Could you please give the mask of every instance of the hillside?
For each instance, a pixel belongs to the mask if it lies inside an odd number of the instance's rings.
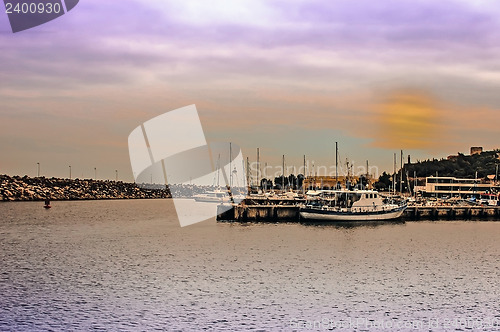
[[[493,151],[485,151],[479,154],[471,155],[465,155],[460,153],[456,156],[451,156],[447,159],[436,160],[438,159],[422,161],[415,163],[405,165],[405,169],[411,177],[416,172],[418,177],[436,176],[436,172],[440,176],[449,176],[461,178],[474,178],[476,170],[478,178],[483,178],[489,175],[495,174],[496,170],[496,165],[500,164],[500,150],[495,150]]]

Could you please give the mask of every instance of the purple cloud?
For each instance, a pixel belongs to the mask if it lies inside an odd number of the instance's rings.
[[[192,1],[185,2],[101,1],[86,0],[62,17],[37,28],[15,34],[0,33],[1,54],[0,95],[3,105],[0,116],[11,117],[14,112],[24,112],[26,121],[32,121],[34,113],[40,113],[40,118],[56,109],[61,114],[68,114],[65,122],[77,117],[73,126],[93,127],[80,119],[96,119],[101,109],[105,109],[102,125],[113,124],[127,116],[126,123],[111,138],[116,142],[121,135],[127,135],[132,125],[168,109],[173,109],[192,103],[199,103],[201,112],[206,108],[212,118],[229,114],[244,124],[248,111],[255,115],[254,121],[262,119],[301,118],[305,114],[321,123],[328,115],[332,120],[327,126],[336,126],[341,114],[356,114],[358,105],[354,102],[347,107],[341,100],[357,94],[369,94],[372,89],[411,86],[424,87],[440,97],[458,104],[483,103],[493,106],[500,104],[497,92],[500,82],[497,46],[500,42],[499,11],[472,6],[460,1],[346,1],[245,1],[244,16],[227,8],[228,2],[209,3],[214,9],[191,7]],[[237,7],[241,2],[236,1],[230,4]],[[342,97],[335,105],[336,96]],[[298,127],[304,122],[296,121]]]

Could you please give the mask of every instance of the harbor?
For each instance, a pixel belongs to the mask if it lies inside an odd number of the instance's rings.
[[[243,201],[242,204],[233,204],[232,208],[223,212],[220,204],[218,208],[217,221],[224,221],[244,222],[299,223],[304,221],[299,217],[300,205],[304,201],[300,199],[294,202],[291,200],[276,201],[271,204],[247,204]],[[500,206],[418,206],[408,206],[399,220],[404,221],[435,220],[493,220],[500,221]],[[255,203],[255,199],[250,202]]]
[[[297,176],[290,174],[288,182],[285,173],[277,174],[274,178],[274,183],[268,179],[260,179],[259,149],[257,152],[257,181],[249,181],[251,177],[247,174],[247,181],[250,185],[245,200],[238,202],[234,201],[230,209],[224,201],[218,208],[217,221],[256,222],[323,222],[328,223],[349,222],[444,220],[500,220],[500,183],[498,179],[498,160],[500,160],[500,150],[483,151],[482,147],[471,147],[470,155],[449,156],[446,160],[411,163],[408,155],[408,162],[404,163],[403,150],[401,154],[399,171],[396,166],[396,154],[394,154],[394,171],[391,175],[384,172],[379,178],[369,173],[368,160],[365,172],[356,175],[349,169],[352,163],[346,162],[347,173],[338,174],[338,145],[336,141],[335,146],[335,173],[330,175],[319,175],[314,171],[308,174],[304,155],[304,173]],[[473,167],[459,168],[463,163],[468,163]],[[440,167],[444,167],[444,175],[438,176]],[[283,169],[285,169],[285,158],[283,154]],[[466,177],[451,176],[462,174]],[[425,176],[417,177],[417,173]],[[413,173],[413,177],[408,176]]]

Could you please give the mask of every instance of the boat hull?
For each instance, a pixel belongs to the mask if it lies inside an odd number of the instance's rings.
[[[222,203],[229,202],[229,199],[225,199],[213,197],[194,197],[195,201],[198,202],[215,203]]]
[[[300,210],[300,217],[307,220],[328,221],[334,222],[357,221],[377,221],[394,220],[400,218],[406,208],[406,206],[388,211],[364,212],[344,212],[332,211],[316,209],[304,208]]]

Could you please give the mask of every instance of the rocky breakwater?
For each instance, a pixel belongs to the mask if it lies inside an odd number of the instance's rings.
[[[52,200],[83,200],[106,199],[140,199],[163,198],[170,198],[171,196],[169,188],[162,187],[156,188],[142,188],[134,183],[130,183],[111,181],[105,181],[86,179],[68,179],[37,177],[35,178],[15,176],[0,175],[0,200],[7,201],[20,201],[43,200],[48,197]]]

